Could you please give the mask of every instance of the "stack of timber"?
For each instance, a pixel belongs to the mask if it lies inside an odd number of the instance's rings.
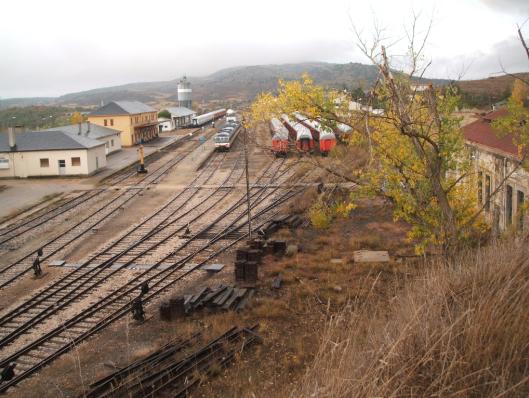
[[[235,286],[231,286],[220,284],[213,287],[204,287],[194,294],[181,296],[171,299],[162,303],[160,307],[160,317],[164,320],[171,320],[179,318],[198,310],[207,309],[211,311],[228,310],[234,310],[238,311],[243,310],[254,295],[254,289],[250,288],[239,288]]]

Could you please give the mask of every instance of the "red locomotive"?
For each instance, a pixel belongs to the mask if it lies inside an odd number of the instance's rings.
[[[293,121],[286,115],[282,115],[283,123],[288,130],[291,136],[295,136],[297,150],[301,152],[312,152],[314,148],[314,140],[310,130],[304,125],[299,122]]]
[[[336,143],[336,138],[335,134],[331,131],[323,131],[320,135],[319,146],[320,152],[323,156],[327,156],[331,150],[335,147]]]
[[[285,126],[276,118],[271,119],[272,141],[272,150],[276,157],[286,156],[288,152],[289,148],[289,133]]]
[[[296,113],[295,115],[298,120],[302,123],[309,128],[312,133],[315,140],[319,141],[319,150],[323,157],[328,155],[328,154],[336,144],[336,136],[331,129],[323,126],[318,121],[309,119],[302,114]]]

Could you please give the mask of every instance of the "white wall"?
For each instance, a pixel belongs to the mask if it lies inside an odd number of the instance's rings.
[[[110,154],[118,151],[122,149],[121,139],[120,134],[116,134],[116,135],[107,136],[107,137],[98,138],[97,140],[106,143],[104,144],[109,146],[107,148],[108,150],[108,154]]]
[[[174,128],[173,124],[171,120],[166,120],[168,121],[159,122],[159,126],[163,127],[162,128],[162,131],[170,131],[174,129]]]
[[[0,169],[0,178],[13,177],[19,177],[21,178],[43,176],[59,176],[59,171],[58,160],[65,160],[65,175],[90,175],[102,168],[106,167],[106,158],[104,145],[89,149],[50,151],[14,152],[0,153],[0,158],[9,158],[9,169]],[[81,162],[80,166],[72,166],[71,157],[79,157]],[[49,167],[40,167],[40,160],[46,158],[49,160]],[[96,162],[98,167],[96,169]]]

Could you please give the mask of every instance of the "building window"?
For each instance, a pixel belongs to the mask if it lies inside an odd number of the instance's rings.
[[[81,161],[80,157],[72,157],[71,160],[71,165],[74,166],[81,166]]]
[[[9,159],[7,158],[0,158],[0,169],[9,169]]]
[[[104,119],[104,126],[107,126],[107,119]]]
[[[513,220],[512,221],[513,211],[513,190],[512,186],[508,185],[507,184],[506,191],[506,217],[507,225],[511,225]]]
[[[47,158],[41,158],[40,161],[40,167],[43,168],[48,168],[49,166],[49,159]]]
[[[114,145],[114,141],[112,138],[111,141],[110,140],[111,143],[112,148]]]
[[[110,119],[110,126],[113,126],[114,124],[114,123],[113,119]]]
[[[488,175],[486,175],[485,194],[485,201],[486,199],[485,208],[486,211],[490,211],[490,205],[491,185],[491,177]]]
[[[524,213],[525,213],[524,208],[524,202],[525,200],[524,195],[525,197],[524,192],[520,191],[517,191],[517,202],[518,222],[518,227],[521,231],[523,229]]]
[[[480,172],[478,172],[478,203],[480,206],[483,202],[483,174],[480,170]]]

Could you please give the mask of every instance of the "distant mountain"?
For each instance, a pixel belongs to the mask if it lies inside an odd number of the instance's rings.
[[[4,109],[14,107],[18,107],[46,105],[51,105],[58,99],[54,97],[27,97],[25,98],[20,98],[0,99],[0,109]]]
[[[369,88],[377,78],[379,72],[375,66],[356,63],[338,64],[318,62],[308,62],[293,64],[245,66],[223,69],[204,77],[189,77],[193,91],[193,100],[201,102],[217,101],[221,103],[242,103],[250,101],[259,93],[276,89],[278,79],[290,80],[299,78],[304,72],[308,73],[314,80],[318,84],[334,88]],[[11,106],[50,105],[73,106],[89,106],[94,107],[113,100],[136,100],[155,105],[163,105],[176,102],[178,79],[166,81],[134,83],[111,87],[100,88],[86,91],[68,94],[55,98],[24,98],[0,100],[0,109]],[[423,79],[436,84],[445,84],[449,81],[438,79]],[[479,87],[486,80],[471,82],[469,87]],[[498,90],[494,85],[484,90]],[[461,88],[465,87],[461,81]]]

